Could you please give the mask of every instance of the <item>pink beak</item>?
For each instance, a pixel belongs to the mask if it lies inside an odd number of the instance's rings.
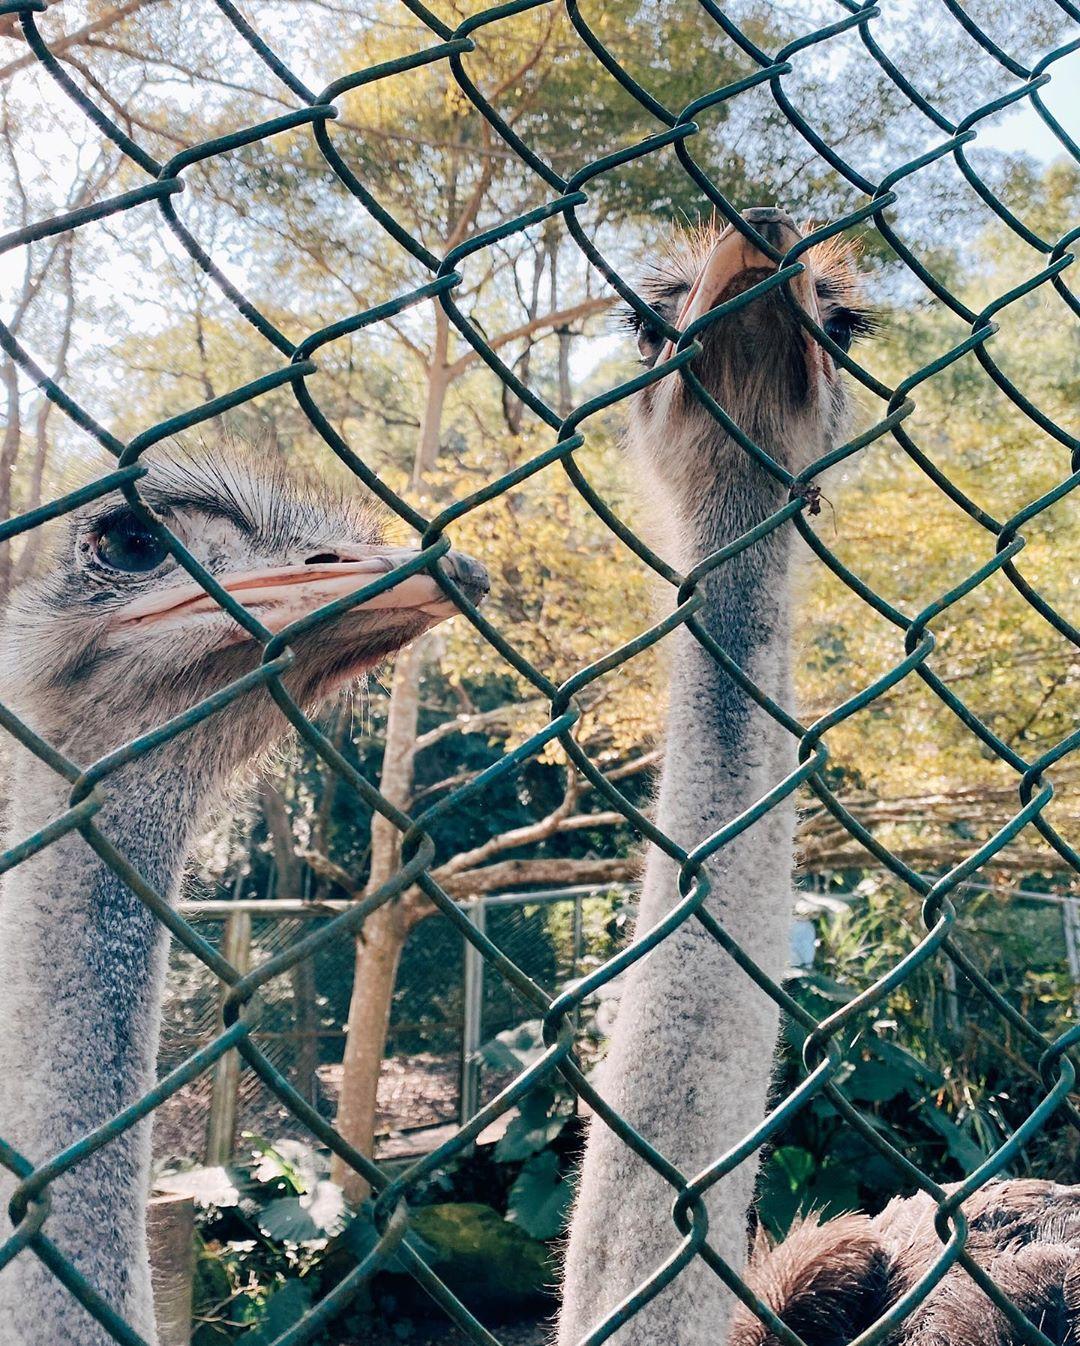
[[[223,588],[274,634],[303,617],[370,584],[372,580],[415,558],[415,550],[353,545],[333,547],[333,555],[355,557],[351,559],[276,567],[227,574],[218,578]],[[200,616],[226,615],[216,600],[195,583],[173,585],[134,600],[114,613],[113,629],[171,628]],[[459,610],[428,572],[418,572],[351,609],[356,612],[412,612],[429,617],[432,624],[454,615]],[[480,564],[460,553],[448,552],[439,562],[451,579],[460,584],[472,601],[481,602],[487,591],[487,576]],[[248,637],[234,626],[234,640]]]

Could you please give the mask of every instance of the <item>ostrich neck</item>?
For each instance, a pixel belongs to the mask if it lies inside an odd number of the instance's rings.
[[[627,973],[609,1051],[597,1078],[603,1097],[690,1179],[744,1137],[764,1116],[778,1022],[776,1008],[693,917]],[[782,779],[794,764],[794,740],[744,693],[689,630],[680,629],[674,643],[668,727],[656,818],[659,827],[687,852],[705,841]],[[671,1219],[672,1189],[605,1127],[596,1123],[590,1133],[568,1251],[559,1346],[575,1344],[678,1249],[681,1238]],[[766,694],[783,704],[789,701],[790,537],[786,528],[732,558],[702,580],[698,622]],[[775,979],[784,969],[790,916],[794,811],[786,801],[708,859],[708,909],[761,967]],[[716,1275],[698,1259],[611,1339],[620,1346],[722,1346],[730,1299]],[[768,486],[752,491],[730,489],[703,500],[690,517],[684,564],[690,566],[742,534],[779,505]],[[736,1269],[744,1262],[754,1167],[747,1161],[709,1191],[709,1243]],[[644,934],[679,901],[677,865],[655,847],[647,857],[637,929]]]
[[[795,747],[790,736],[753,702],[696,637],[683,626],[673,640],[665,750],[656,815],[658,826],[687,850],[699,844],[785,775]],[[790,533],[785,529],[729,559],[697,584],[703,603],[696,616],[697,624],[771,697],[783,703],[790,695]],[[687,569],[748,531],[779,502],[768,497],[757,502],[721,499],[694,519]],[[638,929],[658,918],[673,902],[667,865],[659,853],[650,854],[641,901]],[[740,848],[736,841],[718,853],[709,874],[728,874]],[[726,912],[737,895],[714,883],[710,908]],[[790,846],[782,861],[790,875]],[[753,850],[762,849],[761,835],[754,837]]]
[[[166,934],[147,908],[78,834],[70,834],[5,875],[0,906],[0,1134],[34,1164],[50,1158],[133,1102],[153,1083],[167,948]],[[145,1119],[50,1184],[51,1210],[43,1231],[145,1339],[154,1340],[144,1221],[150,1169],[150,1121]],[[158,892],[174,898],[202,798],[191,775],[160,757],[124,768],[103,785],[108,800],[94,821]],[[0,1277],[0,1346],[95,1346],[112,1340],[27,1250]],[[13,775],[7,843],[17,843],[63,812],[69,787],[38,761],[21,753]],[[0,1242],[4,1236],[12,1180],[0,1178]]]

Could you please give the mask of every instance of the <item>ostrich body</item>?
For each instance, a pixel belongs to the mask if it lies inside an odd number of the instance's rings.
[[[164,927],[76,831],[7,873],[0,903],[0,1136],[38,1166],[132,1103],[153,1084],[168,940]],[[262,648],[195,585],[126,502],[111,496],[76,514],[45,578],[16,593],[3,630],[4,699],[44,739],[85,766],[257,666]],[[322,498],[234,456],[190,455],[179,449],[154,464],[139,488],[146,502],[210,572],[273,632],[360,587],[415,554],[385,545],[380,518],[342,499]],[[94,823],[160,894],[175,898],[188,848],[238,769],[281,737],[288,725],[265,691],[257,688],[158,748],[109,774],[99,787],[106,800]],[[133,1126],[51,1183],[44,1233],[145,1341],[156,1341],[145,1228],[150,1171],[150,1119]],[[422,572],[296,639],[284,683],[301,705],[312,707],[456,609],[432,577]],[[28,1248],[0,1271],[0,1346],[104,1346],[113,1339]],[[5,844],[15,844],[64,812],[71,785],[29,752],[15,751]],[[441,564],[477,602],[488,586],[479,564],[450,552]],[[11,1232],[6,1212],[15,1178],[0,1169],[0,1244]]]
[[[876,1217],[853,1213],[820,1224],[811,1218],[796,1225],[776,1247],[760,1239],[747,1269],[747,1283],[808,1346],[842,1346],[866,1330],[913,1288],[942,1254],[943,1245],[935,1229],[936,1203],[922,1193],[910,1199],[896,1198]],[[1057,1346],[1076,1346],[1080,1314],[1080,1188],[1033,1180],[1012,1180],[989,1184],[962,1203],[970,1226],[965,1249],[1008,1297]],[[930,1295],[887,1339],[887,1346],[1022,1346],[1020,1333],[961,1266],[954,1266]],[[741,1304],[734,1313],[729,1346],[779,1346],[778,1338]]]
[[[765,1115],[779,1012],[696,919],[689,919],[628,972],[606,1061],[597,1073],[600,1094],[689,1179],[746,1136]],[[656,814],[658,826],[689,852],[782,781],[796,763],[794,738],[745,695],[690,632],[681,626],[675,636],[665,755]],[[701,331],[702,352],[691,365],[711,394],[753,440],[794,473],[839,441],[846,418],[845,397],[832,359],[799,325],[782,295],[775,289]],[[632,411],[627,445],[675,531],[675,563],[683,573],[775,512],[787,500],[785,489],[736,444],[675,374],[638,393]],[[597,1118],[590,1129],[566,1256],[559,1346],[575,1346],[678,1250],[682,1239],[671,1218],[674,1190]],[[698,585],[705,598],[696,619],[769,697],[790,705],[790,527],[784,525],[708,574]],[[765,973],[777,980],[785,966],[792,901],[794,805],[788,798],[710,859],[708,909]],[[775,271],[776,265],[731,227],[672,257],[649,278],[645,292],[652,306],[680,329]],[[731,1298],[714,1272],[697,1258],[611,1338],[621,1346],[719,1346],[725,1339]],[[795,300],[844,346],[867,322],[856,306],[846,255],[823,246],[802,257],[807,270],[790,284]],[[744,1263],[755,1165],[745,1160],[708,1194],[709,1243],[736,1271]],[[654,847],[647,856],[637,931],[651,929],[678,901],[677,866]],[[757,209],[745,217],[782,254],[800,238],[790,219],[779,210]],[[645,327],[638,342],[647,365],[670,356],[671,348]]]

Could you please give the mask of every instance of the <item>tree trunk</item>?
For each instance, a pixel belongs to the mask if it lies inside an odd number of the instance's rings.
[[[557,410],[563,418],[568,417],[573,407],[573,393],[569,365],[572,334],[568,323],[564,322],[554,329],[557,337],[558,347],[558,393]],[[559,307],[558,257],[562,231],[551,228],[546,237],[550,271],[550,283],[549,306],[551,312],[557,312]]]
[[[13,361],[5,360],[2,367],[2,378],[6,393],[6,422],[2,441],[0,445],[0,520],[6,520],[13,512],[12,485],[14,469],[18,455],[21,436],[21,426],[18,385],[16,367]],[[0,546],[0,603],[5,599],[10,588],[12,571],[12,543]]]
[[[357,942],[353,992],[350,1007],[337,1118],[338,1132],[366,1156],[371,1157],[374,1144],[378,1084],[386,1045],[397,970],[409,928],[393,901],[372,914],[364,924],[362,940]],[[355,1207],[367,1197],[370,1189],[364,1177],[334,1155],[331,1177],[342,1186],[347,1200]]]
[[[370,1158],[373,1154],[377,1087],[386,1040],[397,969],[402,949],[416,917],[397,899],[393,899],[367,918],[357,942],[354,975],[337,1118],[337,1131],[354,1147]],[[394,669],[380,789],[385,798],[399,807],[406,804],[411,793],[424,640],[420,640],[398,653]],[[401,834],[393,824],[376,814],[371,830],[371,868],[366,892],[373,892],[390,879],[401,863]],[[331,1177],[342,1186],[349,1201],[356,1204],[368,1195],[368,1186],[362,1177],[335,1155]]]
[[[37,407],[34,422],[34,448],[30,468],[28,489],[23,508],[28,511],[38,508],[42,503],[44,478],[49,452],[48,424],[54,404],[42,394]],[[64,290],[64,314],[60,330],[59,344],[52,374],[54,381],[62,383],[66,373],[74,319],[73,234],[65,237],[60,253],[62,264],[62,278]],[[33,572],[42,541],[40,529],[33,529],[24,536],[22,549],[12,577],[12,583],[19,583]]]
[[[428,369],[427,390],[412,477],[412,489],[419,489],[427,473],[435,466],[438,457],[440,432],[446,396],[453,377],[447,361],[449,346],[449,319],[441,308],[435,307],[435,337],[431,361]]]
[[[194,1203],[192,1198],[173,1195],[153,1195],[147,1204],[147,1227],[151,1272],[154,1289],[154,1304],[159,1346],[190,1346],[192,1326],[192,1304],[195,1261],[195,1232]]]

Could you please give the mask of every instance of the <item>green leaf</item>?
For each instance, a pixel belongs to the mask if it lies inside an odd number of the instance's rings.
[[[284,1197],[269,1201],[257,1214],[256,1219],[260,1230],[274,1242],[298,1244],[311,1242],[333,1237],[345,1227],[346,1211],[342,1191],[336,1184],[323,1180],[316,1183],[314,1189],[299,1196]]]
[[[815,1175],[802,1197],[799,1208],[803,1211],[819,1211],[824,1217],[831,1218],[845,1211],[857,1209],[860,1204],[858,1173],[845,1165],[827,1162]]]
[[[543,1056],[546,1049],[543,1039],[542,1020],[532,1020],[503,1031],[477,1049],[477,1055],[489,1067],[500,1070],[528,1068]]]
[[[555,1112],[556,1096],[551,1088],[538,1088],[529,1093],[521,1102],[506,1131],[495,1145],[494,1158],[500,1162],[517,1162],[543,1150],[562,1132],[568,1119],[567,1114]]]
[[[872,1060],[859,1062],[846,1086],[846,1091],[853,1099],[874,1103],[886,1102],[909,1090],[915,1081],[909,1072],[898,1070],[892,1065],[879,1061]]]
[[[562,1232],[571,1197],[571,1186],[568,1180],[560,1174],[558,1158],[552,1151],[547,1150],[527,1160],[509,1193],[507,1217],[536,1239],[545,1240],[555,1238]]]
[[[329,1164],[322,1154],[310,1146],[298,1141],[287,1139],[271,1142],[251,1133],[244,1133],[245,1139],[249,1140],[256,1159],[252,1169],[252,1176],[255,1182],[262,1183],[284,1182],[298,1195],[313,1190],[317,1183],[329,1173]]]
[[[306,1283],[299,1279],[291,1279],[286,1281],[269,1296],[263,1308],[257,1328],[240,1339],[244,1346],[268,1346],[297,1323],[311,1306],[312,1300],[311,1292]]]
[[[791,979],[810,989],[821,998],[841,1004],[850,1002],[857,993],[855,988],[841,983],[819,971],[812,970],[795,973]]]
[[[875,1039],[872,1045],[873,1052],[885,1062],[891,1064],[897,1070],[905,1071],[914,1079],[931,1088],[942,1087],[945,1078],[926,1062],[920,1060],[907,1050],[887,1040]]]
[[[477,1050],[477,1055],[488,1068],[498,1071],[516,1071],[521,1067],[520,1059],[505,1044],[496,1038],[480,1046]]]
[[[773,1237],[784,1237],[800,1208],[804,1191],[816,1168],[815,1155],[797,1145],[777,1148],[770,1155],[762,1176],[758,1206],[759,1217]]]
[[[799,1147],[790,1146],[779,1148],[773,1152],[769,1164],[783,1180],[792,1192],[797,1192],[806,1184],[814,1170],[816,1161],[811,1152]]]
[[[931,1104],[925,1104],[919,1112],[927,1123],[945,1139],[949,1155],[958,1162],[966,1173],[970,1173],[982,1163],[986,1155],[948,1116],[945,1112]]]
[[[181,1172],[161,1174],[154,1184],[156,1190],[180,1196],[190,1196],[199,1207],[231,1208],[240,1204],[245,1177],[234,1169],[218,1166],[192,1168]]]

